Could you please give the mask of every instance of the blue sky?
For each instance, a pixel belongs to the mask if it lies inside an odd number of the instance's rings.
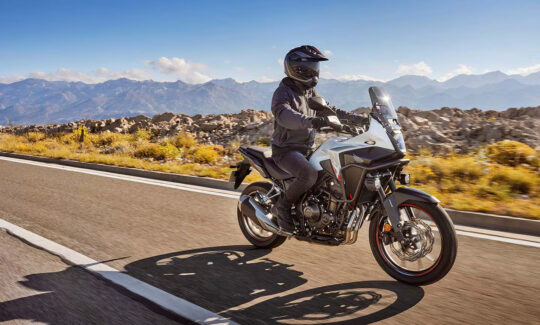
[[[210,79],[231,77],[239,81],[256,80],[278,80],[284,75],[279,61],[290,48],[304,44],[311,44],[328,53],[330,60],[323,67],[322,77],[345,79],[365,78],[387,80],[406,74],[426,75],[435,79],[444,79],[459,73],[482,73],[495,70],[525,74],[540,70],[540,1],[252,1],[50,1],[0,0],[0,82],[7,82],[30,76],[54,80],[77,80],[95,82],[122,77],[135,79],[180,80],[196,83]]]

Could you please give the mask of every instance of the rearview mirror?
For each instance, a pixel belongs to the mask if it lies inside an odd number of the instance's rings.
[[[323,111],[329,109],[330,109],[323,97],[318,96],[314,96],[314,97],[309,98],[308,103],[309,108],[314,110],[317,111]]]

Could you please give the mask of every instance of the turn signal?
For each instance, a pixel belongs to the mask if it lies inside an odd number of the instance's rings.
[[[387,224],[384,224],[383,228],[384,232],[390,232],[392,228],[390,224],[386,223]]]

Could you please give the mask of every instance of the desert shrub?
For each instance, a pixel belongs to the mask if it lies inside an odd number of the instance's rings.
[[[523,168],[519,168],[499,167],[492,170],[490,177],[490,184],[501,184],[509,186],[510,190],[515,193],[528,194],[532,193],[535,188],[536,184],[540,182],[540,178],[532,172],[529,171]]]
[[[447,166],[451,171],[451,175],[459,179],[465,179],[471,181],[481,178],[484,173],[485,166],[478,162],[472,157],[451,157]]]
[[[75,143],[74,142],[74,138],[73,134],[58,133],[58,142],[62,143],[67,145]]]
[[[223,156],[225,155],[227,151],[223,146],[219,145],[212,145],[211,147],[217,152],[219,156]]]
[[[426,158],[426,165],[430,168],[434,175],[434,178],[438,181],[442,180],[450,174],[449,164],[446,160],[438,158],[439,157],[434,157],[430,158]]]
[[[483,198],[490,197],[494,197],[500,200],[508,199],[510,194],[510,189],[508,185],[504,184],[479,184],[474,190],[474,194],[478,197]]]
[[[170,143],[166,143],[165,145],[161,145],[161,149],[163,154],[165,157],[166,158],[175,158],[180,154],[180,150],[175,146]]]
[[[538,164],[538,153],[532,148],[525,144],[519,142],[507,140],[503,140],[486,147],[488,157],[492,160],[503,165],[516,166],[520,164]]]
[[[124,139],[114,143],[113,147],[115,153],[119,153],[124,154],[129,153],[131,152],[133,148],[129,141]]]
[[[173,158],[178,156],[179,152],[176,147],[169,143],[166,145],[162,145],[155,143],[145,143],[136,148],[133,155],[138,158],[153,158],[159,160],[163,160],[169,158]]]
[[[31,148],[32,153],[38,153],[40,154],[48,151],[49,150],[46,145],[45,145],[41,143],[36,143],[38,144],[34,144]]]
[[[40,144],[44,145],[47,149],[51,150],[56,148],[60,146],[60,144],[56,141],[53,139],[46,139],[40,142]]]
[[[174,137],[171,141],[176,147],[189,149],[197,145],[197,140],[190,134],[186,132],[182,132],[182,133]]]
[[[218,152],[214,149],[214,146],[212,146],[204,145],[199,147],[194,150],[193,154],[193,158],[195,162],[202,163],[212,163],[217,160],[220,156]]]
[[[99,135],[94,133],[85,133],[84,142],[84,144],[91,144],[96,145],[99,141]]]
[[[25,152],[32,150],[32,147],[30,145],[22,143],[20,143],[16,145],[15,148],[16,151]]]
[[[265,146],[267,147],[271,145],[271,139],[267,137],[260,137],[256,142],[256,144],[261,146]]]
[[[87,137],[90,133],[88,129],[84,126],[80,125],[79,127],[73,130],[72,136],[72,140],[75,142],[81,142],[81,137],[83,134],[84,133],[85,142],[87,141],[86,139]]]
[[[145,143],[137,147],[133,154],[135,157],[140,158],[152,158],[156,159],[161,160],[165,159],[165,156],[162,150],[160,145],[155,143]]]
[[[152,137],[153,139],[153,133],[151,130],[143,129],[138,129],[132,136],[132,137],[134,141],[141,140],[150,140]]]
[[[104,147],[107,146],[112,146],[115,142],[119,141],[122,137],[120,134],[116,133],[106,132],[102,132],[104,133],[99,134],[97,141],[95,143],[96,146]]]
[[[34,142],[34,143],[45,139],[46,137],[47,136],[43,133],[39,132],[30,132],[26,134],[26,139],[30,142]]]
[[[415,176],[419,182],[425,183],[430,180],[435,180],[440,182],[442,179],[454,178],[458,181],[473,181],[477,180],[483,176],[485,167],[482,163],[476,161],[474,157],[456,156],[451,156],[445,157],[425,157],[421,158],[416,161],[413,159],[412,165],[420,170],[414,172]]]
[[[413,183],[426,184],[435,179],[436,176],[434,172],[432,171],[430,167],[423,165],[418,165],[414,164],[406,167],[406,172],[410,173],[411,175],[411,180]]]

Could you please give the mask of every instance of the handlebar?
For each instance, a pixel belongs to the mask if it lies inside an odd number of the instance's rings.
[[[334,126],[327,126],[323,127],[318,130],[320,132],[333,132],[333,131],[345,133],[355,136],[359,135],[362,132],[360,132],[355,128],[351,127],[347,125],[336,125]]]

